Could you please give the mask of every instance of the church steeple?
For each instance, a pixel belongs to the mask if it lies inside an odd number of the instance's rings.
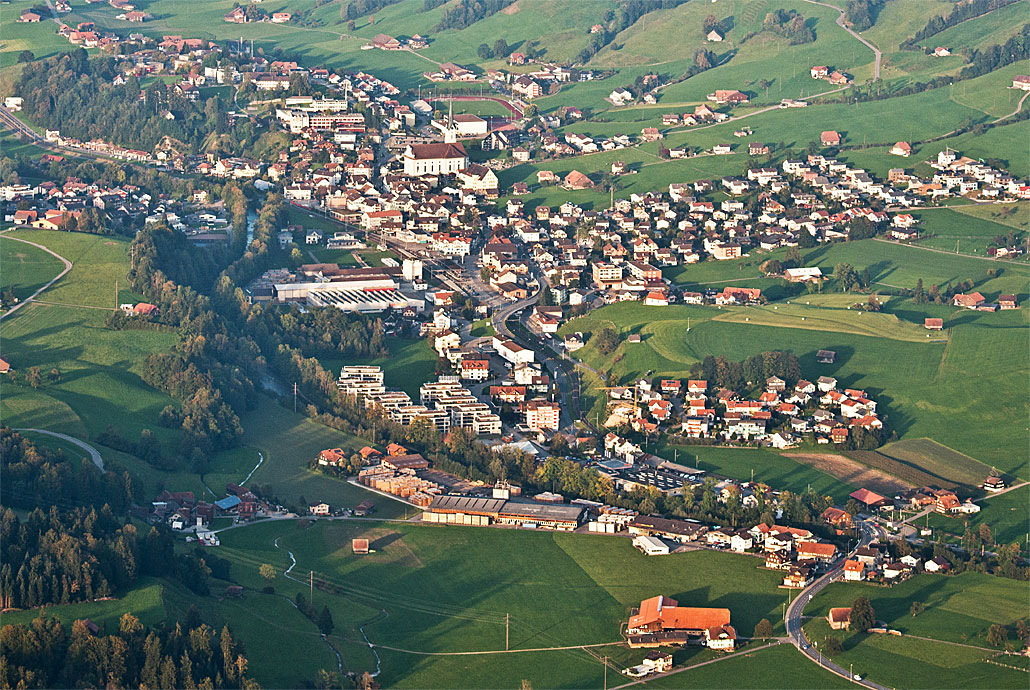
[[[457,131],[454,123],[453,114],[453,99],[449,97],[449,107],[445,130],[444,133],[444,143],[457,143]]]

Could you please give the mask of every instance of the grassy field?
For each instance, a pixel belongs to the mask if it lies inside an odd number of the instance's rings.
[[[978,513],[953,519],[933,512],[926,519],[918,521],[919,526],[927,525],[938,531],[960,538],[967,523],[975,530],[981,524],[987,524],[992,530],[996,543],[1004,544],[1019,543],[1024,552],[1028,548],[1027,543],[1028,526],[1026,518],[1027,508],[1030,503],[1030,487],[1024,487],[996,496],[991,496],[979,502],[983,509]]]
[[[63,626],[68,630],[77,619],[89,618],[100,627],[101,631],[116,632],[121,615],[128,612],[138,617],[144,625],[153,625],[165,619],[167,613],[163,599],[164,582],[151,578],[144,578],[132,589],[113,600],[51,606],[46,607],[46,615],[60,617]],[[40,614],[38,609],[7,612],[3,613],[3,625],[23,624],[28,625]]]
[[[821,617],[806,624],[805,629],[810,640],[821,641],[830,631],[824,617],[832,606],[849,606],[856,596],[868,596],[880,621],[904,633],[903,637],[884,635],[865,635],[843,631],[831,633],[844,637],[845,652],[833,658],[840,665],[854,664],[855,672],[892,687],[934,688],[943,687],[1025,687],[1025,675],[979,662],[992,649],[986,645],[986,630],[993,623],[1010,624],[1025,611],[1013,603],[1027,600],[1027,583],[976,573],[966,573],[952,577],[923,574],[890,588],[880,588],[858,583],[833,583],[814,598],[805,613]],[[912,601],[922,602],[926,610],[914,618],[908,609]]]
[[[836,502],[842,503],[846,502],[848,494],[858,488],[842,481],[824,472],[768,449],[760,448],[726,448],[691,446],[680,446],[666,444],[659,447],[658,455],[685,465],[697,467],[711,473],[743,480],[751,480],[752,474],[755,481],[763,482],[776,489],[802,493],[810,488],[819,494],[832,496]]]
[[[370,365],[383,367],[385,384],[389,388],[404,390],[414,399],[418,399],[420,386],[433,378],[438,357],[427,339],[416,338],[387,338],[386,343],[389,350],[389,356],[376,358],[350,358],[346,359],[326,358],[322,360],[321,364],[335,374],[345,365]]]
[[[674,689],[699,688],[756,689],[776,688],[784,690],[795,688],[852,688],[849,682],[813,664],[791,645],[781,645],[732,657],[718,663],[686,671],[646,682],[643,687]]]
[[[958,248],[959,253],[983,257],[987,255],[987,245],[997,236],[1005,236],[1015,229],[1018,238],[1022,230],[1019,226],[1026,225],[1030,207],[1027,203],[981,206],[961,206],[920,210],[912,213],[920,222],[920,230],[933,235],[920,241],[918,245],[953,252]]]
[[[929,439],[907,439],[881,447],[878,451],[889,457],[918,466],[929,472],[967,486],[977,486],[985,479],[989,472],[990,468],[977,460],[945,447]]]
[[[624,538],[539,532],[397,524],[320,522],[306,529],[296,523],[264,524],[223,533],[221,555],[242,564],[234,569],[245,582],[259,582],[256,564],[266,561],[281,569],[291,563],[284,549],[293,551],[299,572],[312,569],[344,588],[346,596],[315,592],[316,606],[326,601],[339,608],[352,607],[362,615],[350,619],[354,624],[369,623],[364,630],[373,643],[414,651],[503,650],[506,614],[510,614],[511,649],[619,642],[619,625],[632,605],[659,592],[669,594],[685,605],[728,606],[738,629],[746,636],[762,616],[775,621],[785,596],[776,586],[777,574],[759,569],[753,558],[704,551],[646,561]],[[507,687],[526,677],[540,687],[596,687],[602,671],[599,663],[584,654],[558,651],[515,657],[492,655],[462,660],[463,673],[457,673],[456,659],[393,653],[384,656],[382,683],[390,686]],[[371,537],[374,554],[360,557],[350,554],[350,539],[357,536]],[[295,586],[277,578],[277,590]],[[279,536],[279,550],[271,543]]]
[[[893,687],[901,687],[922,690],[981,688],[993,690],[1004,688],[1026,688],[1026,672],[1002,668],[983,662],[993,652],[912,637],[899,637],[891,635],[863,635],[854,633],[831,631],[824,618],[805,623],[804,630],[810,639],[819,642],[831,634],[843,638],[845,652],[832,657],[836,663],[846,667],[853,667],[855,673],[866,679]]]
[[[243,444],[263,453],[264,461],[254,473],[250,483],[271,486],[273,491],[282,501],[299,504],[302,496],[308,503],[327,501],[334,507],[350,508],[367,499],[374,498],[378,516],[388,518],[403,515],[405,508],[403,504],[371,493],[338,479],[308,469],[308,464],[322,449],[339,447],[355,452],[367,443],[363,440],[309,420],[303,416],[281,407],[269,399],[262,398],[256,410],[245,414],[241,420],[244,430]]]
[[[1001,44],[1017,33],[1027,18],[1028,9],[1025,2],[1016,2],[967,21],[962,22],[928,38],[920,44],[932,49],[938,46],[965,48],[982,48],[996,44]]]
[[[18,300],[26,298],[59,273],[63,268],[62,263],[50,254],[33,246],[0,237],[0,264],[4,265],[0,278],[0,289],[12,288]]]

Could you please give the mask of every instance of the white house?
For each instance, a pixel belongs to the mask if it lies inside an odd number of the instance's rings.
[[[513,364],[526,363],[530,363],[535,361],[535,351],[525,348],[511,340],[503,339],[493,336],[493,344],[498,354],[507,361]]]
[[[633,545],[646,555],[668,555],[670,552],[669,547],[661,540],[655,537],[644,535],[637,535],[633,541]]]

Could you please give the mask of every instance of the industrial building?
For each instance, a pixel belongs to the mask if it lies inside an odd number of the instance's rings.
[[[582,523],[585,510],[584,506],[564,504],[542,503],[529,500],[510,500],[454,495],[442,495],[434,498],[423,518],[425,522],[484,526],[496,523],[500,524],[569,531],[576,529]]]

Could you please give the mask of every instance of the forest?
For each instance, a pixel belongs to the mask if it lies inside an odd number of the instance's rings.
[[[64,510],[52,505],[47,512],[37,507],[23,521],[8,507],[0,515],[0,604],[4,608],[28,608],[93,600],[113,595],[126,589],[144,575],[176,578],[197,594],[209,594],[207,578],[211,571],[202,556],[195,554],[174,554],[173,541],[169,531],[150,527],[142,537],[135,526],[116,516],[109,506]]]
[[[29,509],[42,505],[56,505],[64,507],[93,507],[99,509],[106,504],[119,514],[127,510],[134,497],[132,481],[127,472],[110,467],[107,472],[101,472],[88,457],[70,458],[63,452],[36,445],[21,435],[6,427],[0,427],[0,503],[7,507]]]
[[[0,686],[7,688],[129,687],[171,689],[258,688],[257,683],[247,676],[248,662],[243,648],[226,625],[220,632],[201,622],[197,609],[191,608],[185,619],[173,627],[165,625],[146,629],[135,616],[127,612],[121,617],[117,631],[106,634],[102,631],[92,632],[85,619],[75,621],[68,632],[59,620],[41,613],[30,625],[5,625],[0,632]]]

